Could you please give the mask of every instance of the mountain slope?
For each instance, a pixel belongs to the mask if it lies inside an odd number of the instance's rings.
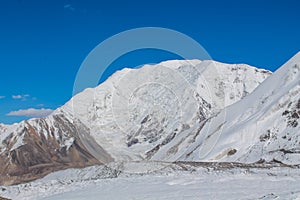
[[[1,141],[0,167],[0,184],[12,184],[33,180],[54,171],[62,169],[77,167],[82,167],[96,164],[100,164],[99,160],[95,159],[86,149],[80,140],[77,133],[79,129],[76,127],[82,126],[81,131],[84,131],[84,126],[72,123],[62,115],[54,115],[44,119],[34,119],[8,126],[2,126],[0,141]]]
[[[152,159],[165,160],[176,160],[174,156],[179,150],[180,145],[186,147],[191,142],[183,143],[183,141],[193,140],[200,126],[207,120],[225,107],[238,101],[250,93],[272,73],[268,71],[254,68],[247,65],[234,65],[224,64],[212,61],[189,60],[191,61],[167,61],[154,66],[148,65],[136,70],[125,69],[115,74],[104,83],[93,89],[88,89],[76,96],[58,111],[77,118],[89,128],[91,135],[101,147],[107,151],[116,161]],[[164,154],[160,149],[167,146]],[[84,134],[81,138],[86,145],[85,138]],[[93,155],[97,157],[97,152]]]
[[[202,145],[193,151],[184,159],[191,160],[222,161],[247,162],[268,161],[282,162],[288,164],[300,164],[300,122],[299,118],[300,114],[300,53],[298,53],[258,87],[249,95],[242,100],[228,107],[215,117],[210,120],[210,125],[214,127],[222,127],[218,130],[214,129],[208,132],[205,137],[197,138],[197,143]],[[213,135],[218,135],[213,139],[214,142],[210,141]],[[207,128],[207,124],[203,129],[203,133]]]

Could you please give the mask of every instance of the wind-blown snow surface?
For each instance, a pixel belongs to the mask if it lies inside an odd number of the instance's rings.
[[[95,166],[82,169],[71,169],[53,173],[42,179],[29,183],[16,186],[4,187],[0,188],[0,195],[13,199],[34,200],[51,200],[62,199],[66,200],[83,199],[107,200],[122,199],[139,199],[152,200],[156,199],[167,200],[192,199],[196,200],[203,199],[300,199],[300,174],[299,168],[279,167],[280,166],[266,167],[230,167],[229,163],[227,167],[220,167],[202,164],[198,166],[193,163],[168,164],[164,163],[124,163],[121,165]],[[132,173],[139,171],[139,167],[143,170],[148,167],[149,169],[160,168],[160,170],[150,173]]]

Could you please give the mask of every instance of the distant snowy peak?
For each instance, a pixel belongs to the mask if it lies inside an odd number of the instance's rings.
[[[78,94],[62,107],[55,112],[62,111],[66,113],[79,115],[79,118],[87,123],[87,107],[98,101],[102,101],[102,104],[108,103],[109,99],[102,99],[104,94],[111,94],[105,96],[108,97],[111,95],[116,94],[121,90],[126,90],[130,96],[134,91],[130,91],[126,88],[122,87],[123,83],[131,89],[135,89],[147,84],[154,83],[159,84],[163,87],[171,87],[164,84],[171,83],[169,79],[173,79],[181,84],[199,94],[201,98],[207,102],[215,110],[219,110],[238,101],[250,93],[268,77],[272,74],[270,71],[253,67],[245,64],[226,64],[214,61],[186,60],[173,60],[163,62],[156,65],[146,65],[138,69],[132,69],[126,68],[115,73],[104,82],[95,88],[89,88]],[[161,74],[165,75],[165,80],[163,80]],[[174,90],[174,88],[169,88],[170,90]]]
[[[177,75],[178,81],[191,88],[198,93],[208,102],[217,106],[221,109],[238,101],[245,96],[250,93],[263,81],[272,74],[270,71],[253,67],[245,64],[226,64],[209,60],[205,61],[195,60],[172,60],[153,65],[144,65],[143,67],[136,69],[125,68],[115,73],[104,82],[97,87],[87,89],[74,97],[65,106],[61,107],[69,112],[74,112],[74,106],[81,106],[81,104],[91,104],[91,101],[97,100],[93,98],[100,92],[101,94],[109,92],[113,93],[117,86],[126,81],[132,85],[137,84],[137,85],[142,84],[149,83],[153,77],[158,78],[152,74],[152,77],[148,76],[148,73],[156,73],[162,72],[166,74],[167,78],[174,78],[174,74]],[[75,108],[75,112],[81,113],[80,108]],[[164,84],[159,82],[164,80],[157,80],[157,84]],[[139,75],[139,77],[133,77],[133,75]],[[134,78],[128,81],[128,77]]]
[[[250,93],[272,73],[263,69],[259,69],[243,64],[225,64],[213,61],[187,60],[175,60],[160,63],[156,65],[146,65],[138,69],[125,69],[117,72],[102,84],[93,89],[87,89],[74,97],[58,111],[79,119],[84,124],[89,128],[91,136],[116,160],[133,160],[150,159],[164,146],[179,135],[182,135],[196,125],[200,124],[226,107],[242,99]],[[83,142],[88,145],[89,141],[82,137]]]

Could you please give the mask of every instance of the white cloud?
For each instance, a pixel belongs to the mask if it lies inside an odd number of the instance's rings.
[[[12,95],[12,98],[15,99],[22,99],[22,95]]]
[[[1,99],[7,98],[4,96],[0,96],[0,100]]]
[[[42,109],[28,108],[30,109],[21,110],[23,109],[16,111],[12,111],[7,114],[7,116],[17,116],[34,117],[38,118],[41,117],[45,117],[49,115],[54,111],[50,109],[40,108]]]
[[[75,10],[75,9],[71,4],[67,4],[63,6],[65,7],[64,8],[74,12]]]
[[[29,94],[25,94],[23,95],[12,95],[12,98],[15,99],[21,99],[23,101],[27,100],[28,96],[29,97],[31,96]]]

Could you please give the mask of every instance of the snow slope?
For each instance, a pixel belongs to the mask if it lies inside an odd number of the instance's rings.
[[[250,163],[261,160],[282,162],[288,164],[300,164],[300,127],[299,123],[300,109],[300,53],[298,53],[266,80],[249,95],[242,100],[228,107],[215,117],[210,120],[210,125],[216,128],[208,132],[205,137],[198,137],[195,142],[202,145],[191,152],[186,160],[226,161],[233,161]],[[206,124],[201,133],[209,128]],[[222,127],[218,129],[215,127]]]

